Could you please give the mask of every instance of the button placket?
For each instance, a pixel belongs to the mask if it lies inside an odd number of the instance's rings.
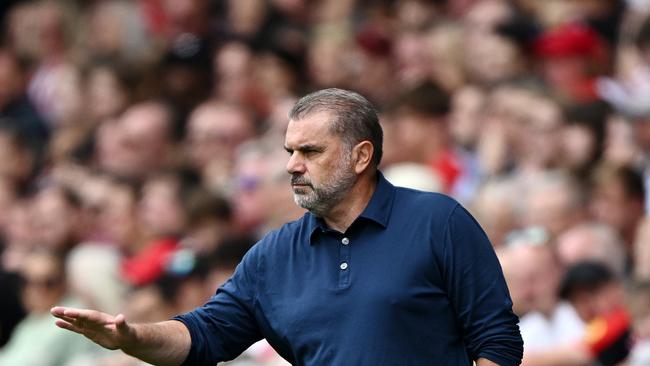
[[[350,263],[350,253],[351,247],[349,238],[343,237],[341,240],[339,262],[339,288],[345,287],[349,285],[350,277],[351,264]]]

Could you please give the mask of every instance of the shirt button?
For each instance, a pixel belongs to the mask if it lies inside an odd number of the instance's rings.
[[[341,241],[343,245],[348,245],[350,241],[349,240],[347,237],[344,237]]]
[[[346,270],[348,268],[348,264],[345,262],[344,262],[340,264],[340,269],[342,270]]]

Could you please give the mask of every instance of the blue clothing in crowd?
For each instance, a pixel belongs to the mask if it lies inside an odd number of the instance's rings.
[[[213,365],[219,361],[232,359],[261,338],[266,338],[278,353],[294,365],[471,365],[473,360],[483,357],[505,366],[521,363],[523,345],[510,297],[500,266],[488,239],[478,224],[464,208],[447,196],[394,187],[379,174],[377,188],[365,209],[344,234],[328,229],[323,221],[310,213],[268,234],[249,251],[231,279],[202,307],[174,318],[187,325],[193,342],[185,365]]]

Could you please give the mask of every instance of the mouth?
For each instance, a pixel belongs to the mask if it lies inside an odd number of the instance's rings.
[[[311,185],[307,184],[292,184],[292,188],[295,190],[299,190],[300,191],[304,190],[308,188],[311,188]]]
[[[308,187],[312,188],[311,187],[311,183],[307,181],[307,180],[303,178],[305,177],[296,176],[292,177],[291,182],[290,182],[293,189],[304,189]]]

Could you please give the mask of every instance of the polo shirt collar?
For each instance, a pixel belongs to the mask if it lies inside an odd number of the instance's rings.
[[[377,184],[369,203],[358,217],[369,220],[376,223],[385,228],[390,218],[395,192],[395,188],[383,175],[380,171],[377,171]],[[307,211],[307,227],[309,234],[310,242],[313,243],[312,239],[315,232],[319,231],[324,232],[329,230],[326,225],[323,219],[316,216]]]

